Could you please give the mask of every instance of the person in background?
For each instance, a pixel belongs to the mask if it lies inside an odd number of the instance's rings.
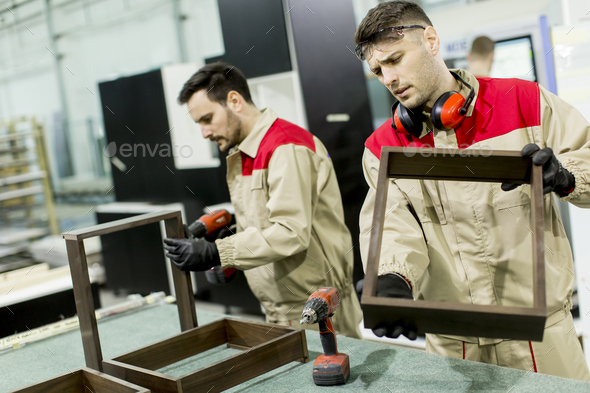
[[[494,55],[495,42],[486,36],[480,36],[475,38],[472,44],[470,52],[467,56],[467,59],[469,66],[467,71],[477,77],[489,77],[491,68],[493,63]]]
[[[351,234],[345,224],[341,197],[333,165],[326,149],[320,140],[304,129],[278,117],[271,108],[259,110],[253,103],[246,79],[239,69],[229,64],[219,62],[204,66],[186,82],[178,98],[179,104],[186,104],[193,120],[200,125],[203,137],[217,143],[221,151],[227,152],[227,180],[237,224],[237,233],[214,242],[203,239],[164,239],[167,255],[178,268],[187,271],[204,271],[218,265],[243,270],[251,290],[264,306],[267,322],[317,330],[317,325],[300,325],[301,312],[306,301],[314,291],[327,286],[336,288],[340,294],[340,305],[332,320],[337,333],[361,339],[359,325],[362,319],[360,305],[353,286],[353,259]]]
[[[370,10],[356,30],[356,54],[399,102],[392,110],[395,114],[366,140],[362,167],[369,189],[360,215],[361,255],[366,266],[382,146],[413,147],[437,147],[471,149],[475,154],[499,150],[520,151],[521,157],[532,157],[532,164],[543,167],[544,223],[547,318],[542,342],[426,334],[426,351],[431,353],[586,381],[590,382],[590,373],[574,328],[571,310],[575,278],[572,252],[562,223],[554,196],[580,207],[590,207],[590,124],[577,110],[536,83],[518,79],[477,78],[465,70],[448,70],[440,53],[440,39],[429,18],[417,4],[405,1],[383,2]],[[390,179],[388,187],[376,296],[457,303],[533,308],[532,255],[532,233],[528,227],[531,213],[530,187],[507,183],[464,182],[404,179]],[[412,325],[401,322],[374,327],[377,335],[417,337]],[[448,102],[460,103],[449,108]]]

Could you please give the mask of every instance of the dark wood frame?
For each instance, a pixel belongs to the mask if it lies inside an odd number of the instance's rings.
[[[402,321],[416,328],[419,333],[431,333],[451,335],[537,341],[542,341],[546,318],[543,195],[542,167],[531,164],[531,158],[522,158],[519,152],[509,151],[496,151],[488,155],[479,150],[475,152],[462,149],[382,147],[381,156],[366,275],[361,302],[364,314],[365,327],[370,328]],[[531,184],[531,225],[533,236],[532,248],[533,304],[533,308],[454,303],[375,297],[389,180],[393,178],[401,179],[442,180],[488,182],[510,182],[520,184]]]
[[[172,270],[182,332],[170,338],[109,360],[103,360],[93,302],[83,240],[89,238],[157,222],[164,220],[167,237],[184,238],[182,218],[180,211],[160,211],[111,222],[63,234],[67,248],[86,362],[87,366],[159,392],[174,392],[193,391],[201,386],[206,386],[210,393],[224,390],[293,361],[307,362],[309,358],[304,330],[262,323],[225,319],[198,327],[190,274],[173,267]],[[223,344],[248,351],[179,377],[173,377],[154,371]],[[232,370],[231,378],[224,377]]]
[[[86,364],[89,367],[99,371],[103,371],[102,360],[102,354],[90,283],[86,255],[83,240],[89,238],[137,227],[161,221],[165,221],[166,236],[172,238],[184,238],[184,233],[181,211],[159,211],[94,226],[62,234],[65,240],[73,285],[74,294],[81,332]],[[176,268],[172,268],[172,272],[180,320],[181,330],[185,331],[198,326],[190,273],[182,271]]]
[[[309,360],[305,332],[301,329],[226,318],[182,333],[171,338],[103,362],[105,371],[114,376],[162,393],[191,392],[199,391],[213,393],[225,390],[293,361],[307,362]],[[155,371],[156,370],[224,344],[228,347],[245,350],[243,352],[178,377],[171,376]]]
[[[14,391],[13,393],[86,393],[90,391],[94,393],[109,393],[113,392],[128,393],[150,393],[150,390],[116,378],[110,375],[88,368],[84,368],[72,372]]]

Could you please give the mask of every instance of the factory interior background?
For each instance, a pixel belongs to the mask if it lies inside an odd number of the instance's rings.
[[[203,65],[220,60],[238,66],[246,75],[257,108],[272,107],[278,116],[308,129],[323,142],[332,158],[343,200],[346,223],[353,236],[354,282],[363,277],[358,244],[358,217],[367,189],[361,166],[364,140],[390,117],[394,99],[353,52],[355,28],[378,0],[275,1],[271,0],[0,0],[0,353],[13,345],[3,339],[76,316],[66,249],[62,234],[99,224],[161,210],[181,210],[184,222],[191,223],[209,210],[231,207],[225,176],[225,154],[212,142],[202,138],[199,127],[175,99],[185,80]],[[491,77],[513,77],[536,81],[578,109],[590,121],[590,5],[587,0],[419,0],[442,39],[441,52],[449,68],[465,68],[472,39],[483,34],[497,42]],[[162,249],[163,226],[153,224],[127,231],[86,240],[85,245],[96,309],[118,311],[165,301],[173,292],[170,262]],[[590,272],[589,211],[560,202],[560,212],[574,252],[577,281],[573,310],[576,332],[590,360]],[[203,274],[192,274],[197,308],[264,321],[263,311],[241,272],[227,288],[208,283]],[[424,350],[425,340],[377,338],[369,329],[362,330],[365,339]]]

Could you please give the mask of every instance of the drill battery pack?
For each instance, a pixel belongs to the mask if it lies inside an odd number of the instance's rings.
[[[350,374],[349,359],[348,355],[342,353],[338,353],[335,355],[329,356],[321,355],[316,358],[313,367],[313,380],[316,385],[327,386],[345,384],[348,379]]]

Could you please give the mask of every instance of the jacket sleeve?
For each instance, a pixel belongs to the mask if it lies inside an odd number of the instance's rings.
[[[270,160],[268,168],[268,196],[266,206],[267,210],[266,214],[271,225],[263,230],[253,227],[247,227],[241,232],[226,238],[217,240],[216,244],[219,251],[222,267],[235,267],[243,270],[247,270],[271,263],[306,250],[310,243],[313,212],[313,207],[317,205],[317,193],[314,188],[318,178],[318,171],[314,165],[313,152],[306,147],[292,144],[287,144],[279,147],[275,150]]]
[[[409,280],[413,288],[415,298],[417,293],[417,282],[425,271],[429,263],[428,251],[423,232],[416,218],[410,210],[408,201],[395,182],[389,181],[389,186],[386,205],[380,257],[379,262],[378,275],[383,275],[389,273],[399,273]],[[363,168],[366,180],[369,186],[369,190],[360,213],[360,243],[363,266],[366,272],[370,237],[373,231],[373,215],[375,206],[376,188],[379,164],[379,159],[370,150],[365,149],[363,160]]]
[[[561,199],[563,201],[568,201],[579,207],[590,207],[590,188],[588,184],[590,177],[590,125],[577,109],[540,86],[541,124],[544,140],[547,146],[552,148],[557,158],[562,164],[575,178],[575,187],[572,193]]]

